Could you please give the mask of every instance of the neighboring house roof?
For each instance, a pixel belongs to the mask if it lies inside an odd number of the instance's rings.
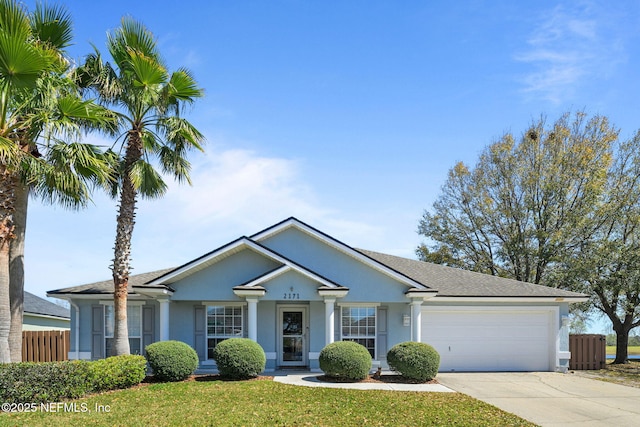
[[[357,250],[362,253],[428,286],[438,290],[437,297],[459,297],[463,296],[470,297],[543,297],[576,298],[585,297],[581,294],[550,287],[515,280],[421,261],[360,249]]]
[[[129,276],[129,293],[135,294],[161,290],[171,293],[170,284],[214,264],[220,260],[246,249],[253,250],[283,265],[252,279],[244,285],[259,285],[263,281],[289,270],[294,270],[315,280],[328,287],[339,287],[345,284],[338,284],[299,264],[264,245],[260,242],[293,226],[369,266],[411,287],[409,291],[437,292],[437,298],[456,297],[515,297],[570,298],[583,299],[586,295],[544,286],[444,266],[351,247],[320,231],[292,217],[249,237],[242,237],[176,268],[167,269]],[[84,285],[54,290],[47,293],[51,296],[113,294],[113,280],[108,280]]]
[[[26,291],[24,293],[24,302],[23,309],[25,314],[42,315],[47,316],[58,317],[64,319],[70,319],[70,310],[54,303],[46,300]]]
[[[80,294],[113,294],[114,285],[113,280],[107,280],[83,285],[70,287],[49,291],[46,293],[49,295]],[[134,293],[133,288],[145,285],[146,283],[171,271],[175,268],[169,268],[130,276],[128,286],[129,293]]]

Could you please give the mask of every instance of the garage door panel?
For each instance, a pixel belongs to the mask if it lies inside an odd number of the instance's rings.
[[[508,310],[488,311],[464,310],[431,311],[424,307],[422,314],[422,341],[434,346],[441,356],[440,371],[523,371],[550,370],[550,333],[551,311],[524,311]]]

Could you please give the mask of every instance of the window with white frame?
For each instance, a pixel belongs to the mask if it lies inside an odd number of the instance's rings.
[[[127,305],[127,321],[129,340],[130,354],[142,354],[142,305]],[[115,321],[114,304],[105,304],[104,309],[105,320],[104,322],[105,334],[105,357],[115,356],[115,343],[114,335]]]
[[[212,305],[207,307],[206,311],[207,319],[207,351],[208,359],[212,359],[214,349],[218,343],[226,339],[234,337],[243,337],[243,306],[236,306]]]
[[[341,309],[341,339],[344,341],[354,341],[366,347],[374,360],[376,357],[376,306],[343,306]]]

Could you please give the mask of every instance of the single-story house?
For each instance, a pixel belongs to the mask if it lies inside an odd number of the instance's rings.
[[[581,294],[354,248],[295,218],[291,217],[248,237],[241,237],[179,267],[130,276],[128,302],[128,324],[131,353],[142,353],[146,345],[159,340],[180,340],[192,346],[200,358],[200,372],[215,371],[212,353],[218,342],[231,337],[247,337],[261,344],[267,356],[267,371],[285,367],[295,367],[317,370],[319,354],[324,346],[337,340],[352,340],[368,348],[376,364],[386,367],[386,353],[395,344],[409,340],[429,343],[441,354],[441,371],[550,371],[567,369],[569,360],[568,327],[569,304],[587,299]],[[72,333],[70,359],[97,359],[111,355],[114,319],[111,280],[49,291],[47,295],[70,301],[72,308]]]
[[[70,330],[70,310],[26,291],[24,292],[23,315],[23,331],[65,330]]]

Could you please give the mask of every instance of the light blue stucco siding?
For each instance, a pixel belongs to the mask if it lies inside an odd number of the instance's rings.
[[[265,256],[249,249],[245,249],[219,261],[214,265],[196,272],[183,279],[170,284],[175,291],[171,298],[172,301],[186,300],[197,301],[241,301],[233,292],[233,287],[242,285],[276,268],[280,264]]]
[[[341,286],[345,286],[350,289],[348,295],[339,301],[343,302],[378,302],[382,301],[391,303],[408,301],[404,294],[408,287],[387,275],[323,242],[312,236],[297,229],[290,228],[266,239],[261,243],[294,261],[329,279]]]

